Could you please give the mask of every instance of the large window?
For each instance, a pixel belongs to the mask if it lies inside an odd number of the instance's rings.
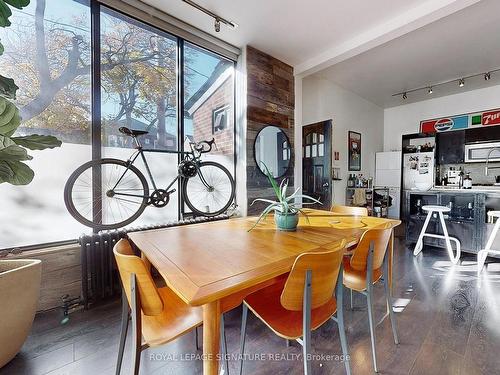
[[[71,172],[79,165],[92,158],[92,150],[100,149],[103,157],[128,158],[133,151],[131,139],[119,132],[118,128],[123,126],[150,132],[141,138],[144,147],[161,150],[182,150],[189,142],[215,138],[218,148],[204,159],[216,159],[234,172],[234,62],[113,10],[100,6],[100,23],[91,27],[99,27],[100,65],[101,88],[92,86],[91,34],[90,3],[80,0],[33,0],[29,6],[21,11],[14,10],[11,28],[0,29],[0,38],[5,47],[5,53],[0,58],[0,67],[2,74],[13,77],[19,87],[17,100],[24,121],[19,129],[20,134],[52,134],[64,141],[61,148],[32,153],[35,158],[29,163],[35,172],[35,178],[30,185],[22,187],[1,184],[0,189],[3,204],[0,213],[0,249],[74,239],[91,229],[78,224],[68,213],[63,202],[64,185]],[[158,185],[168,184],[176,174],[177,154],[148,153],[147,158]],[[174,195],[166,208],[147,207],[143,215],[130,226],[167,222],[179,218],[182,207]],[[92,110],[98,108],[101,115],[100,124],[91,123]],[[100,92],[101,101],[92,103],[92,90]],[[98,129],[102,137],[91,137]]]

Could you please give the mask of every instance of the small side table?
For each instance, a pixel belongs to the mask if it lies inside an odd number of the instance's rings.
[[[431,205],[427,205],[422,207],[422,211],[423,210],[428,212],[423,226],[417,242],[413,253],[415,257],[422,251],[423,247],[423,239],[426,235],[428,237],[444,239],[446,242],[446,246],[450,260],[454,265],[459,261],[461,252],[461,246],[460,242],[457,238],[449,236],[445,220],[443,214],[445,212],[449,212],[452,210],[450,208],[445,206]],[[435,212],[438,214],[443,231],[443,235],[430,233],[425,233],[432,216]],[[456,245],[456,253],[454,256],[453,251],[451,244],[451,241],[454,241]]]
[[[500,254],[500,250],[495,250],[491,249],[492,244],[495,239],[500,228],[500,211],[489,211],[487,216],[497,218],[496,222],[490,235],[487,242],[485,249],[480,250],[477,255],[478,271],[477,269],[478,277],[483,269],[486,258],[490,254],[496,254],[496,255]]]

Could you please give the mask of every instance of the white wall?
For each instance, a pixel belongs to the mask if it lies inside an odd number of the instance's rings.
[[[385,109],[384,114],[384,151],[401,150],[401,138],[403,134],[418,133],[420,121],[430,119],[492,109],[500,107],[500,85],[437,98],[401,106]]]
[[[297,127],[329,119],[333,119],[333,145],[332,150],[340,152],[340,161],[334,161],[334,167],[340,167],[340,176],[343,181],[334,181],[334,202],[338,204],[345,204],[345,190],[349,173],[347,169],[348,131],[352,130],[361,133],[362,153],[361,171],[351,173],[362,173],[365,177],[374,176],[375,170],[375,152],[382,151],[383,143],[384,110],[376,105],[347,90],[325,79],[312,76],[302,79],[302,124],[297,124]],[[302,182],[302,168],[300,159],[300,166],[297,162],[298,182]],[[301,143],[297,142],[301,137],[296,133],[296,150],[301,150]]]

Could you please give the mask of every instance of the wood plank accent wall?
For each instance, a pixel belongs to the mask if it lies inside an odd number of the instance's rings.
[[[62,304],[62,296],[67,293],[72,297],[77,297],[81,295],[81,253],[79,244],[75,244],[31,251],[27,251],[20,254],[13,255],[9,255],[4,259],[38,259],[42,261],[42,272],[40,296],[38,303],[37,311],[42,311],[60,307]]]
[[[285,176],[290,181],[289,186],[293,186],[294,167],[293,163],[294,125],[294,84],[293,67],[248,45],[247,50],[247,144],[247,175],[248,215],[257,214],[262,209],[262,205],[249,206],[256,197],[267,198],[273,198],[273,193],[267,178],[261,173],[256,164],[254,154],[254,142],[259,131],[267,125],[273,125],[281,128],[287,135],[291,143],[292,151],[291,164]]]

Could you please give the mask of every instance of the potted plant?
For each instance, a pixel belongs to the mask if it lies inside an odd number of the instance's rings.
[[[300,188],[297,188],[291,195],[287,196],[286,194],[288,186],[288,179],[283,179],[279,186],[273,176],[270,172],[268,168],[264,165],[266,171],[266,175],[277,197],[277,201],[262,198],[258,198],[253,201],[251,205],[258,201],[268,203],[269,204],[263,211],[254,225],[249,229],[252,230],[269,212],[274,211],[274,220],[278,229],[284,231],[294,231],[296,230],[299,218],[299,213],[303,214],[307,219],[307,216],[302,209],[300,204],[295,202],[296,198],[308,199],[313,202],[301,203],[304,204],[312,204],[317,203],[321,204],[321,202],[307,195],[302,194],[298,194]]]
[[[41,278],[41,261],[30,259],[13,259],[0,261],[0,318],[0,368],[12,359],[21,348],[30,331],[36,311],[40,288]],[[16,136],[15,133],[21,122],[21,117],[15,101],[18,88],[13,79],[0,75],[0,185],[4,183],[15,185],[27,185],[33,180],[34,172],[25,162],[31,160],[28,150],[43,150],[49,148],[59,147],[62,143],[56,137],[36,134],[24,136]],[[29,5],[30,0],[0,0],[0,27],[4,28],[11,25],[9,18],[12,14],[11,6],[20,10]],[[0,56],[4,51],[4,46],[0,43]]]

